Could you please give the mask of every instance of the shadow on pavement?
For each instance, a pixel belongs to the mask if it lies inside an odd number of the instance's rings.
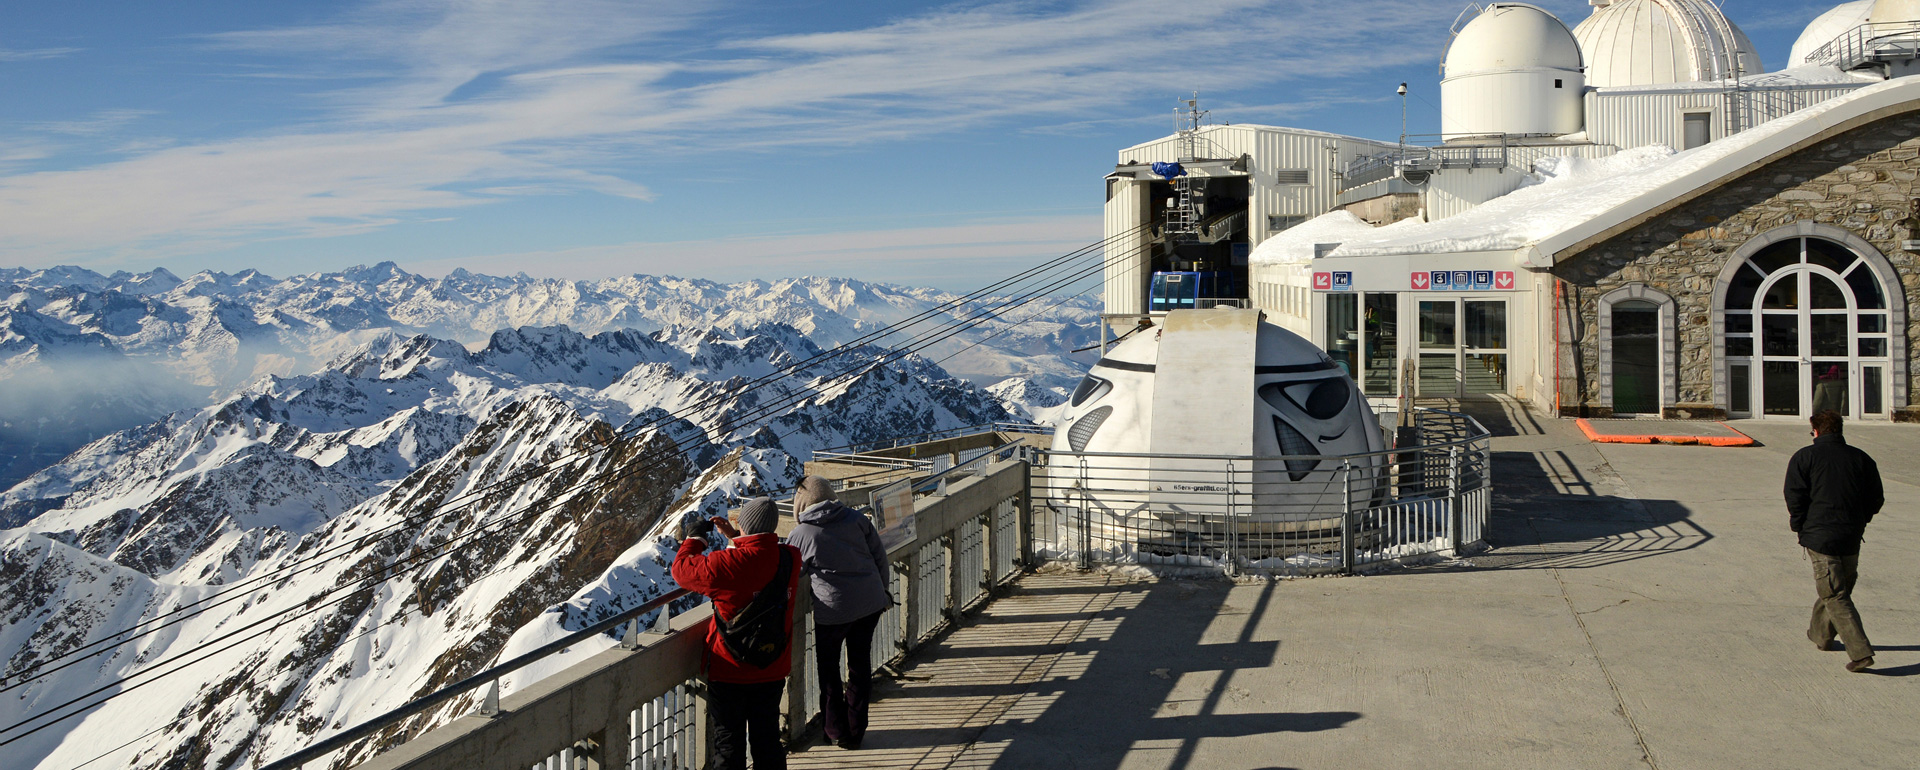
[[[884,719],[878,711],[867,736],[868,748],[899,751],[917,747],[967,745],[966,752],[942,760],[923,754],[895,766],[1116,768],[1145,760],[1155,768],[1199,768],[1208,760],[1196,759],[1200,740],[1340,729],[1361,718],[1360,713],[1341,711],[1291,712],[1261,710],[1274,696],[1235,686],[1233,675],[1240,669],[1265,668],[1273,663],[1281,642],[1254,640],[1251,633],[1267,610],[1276,586],[1267,585],[1250,608],[1228,601],[1232,584],[1226,581],[1178,580],[1131,583],[1107,588],[1105,596],[1088,596],[1084,586],[1050,585],[1032,575],[1012,595],[995,602],[991,615],[971,620],[915,659],[925,662],[908,670],[910,681],[885,683],[875,693],[882,707],[903,719]],[[1235,639],[1206,638],[1208,630],[1244,621]],[[1015,658],[1035,661],[1022,676],[1000,675]],[[965,727],[956,729],[937,715],[966,711]],[[839,756],[846,760],[879,759],[863,751]],[[1077,614],[1062,611],[1075,603],[1085,609]]]

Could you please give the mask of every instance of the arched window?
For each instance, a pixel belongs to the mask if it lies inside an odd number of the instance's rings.
[[[1847,232],[1813,223],[1799,223],[1763,235],[1734,254],[1716,285],[1716,385],[1723,407],[1734,417],[1804,417],[1829,408],[1852,418],[1887,417],[1892,406],[1905,400],[1905,345],[1895,330],[1905,329],[1904,298],[1886,260],[1869,245]]]

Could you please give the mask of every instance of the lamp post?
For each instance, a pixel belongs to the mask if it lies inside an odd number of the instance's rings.
[[[1406,138],[1407,118],[1407,104],[1406,99],[1408,92],[1407,83],[1401,82],[1397,89],[1397,93],[1400,97],[1402,102],[1402,129],[1400,143],[1404,146]]]

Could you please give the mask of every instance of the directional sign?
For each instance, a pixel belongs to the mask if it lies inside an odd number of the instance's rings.
[[[1431,274],[1425,271],[1420,271],[1411,273],[1411,287],[1415,290],[1425,290],[1429,288],[1430,278]]]
[[[1329,272],[1313,272],[1313,288],[1316,290],[1330,290],[1332,287],[1332,274]]]
[[[1352,289],[1352,273],[1349,271],[1334,271],[1332,274],[1332,289],[1338,291],[1347,291]]]
[[[1514,271],[1499,271],[1495,273],[1494,282],[1494,288],[1503,290],[1515,288]]]
[[[1437,290],[1443,290],[1451,288],[1452,282],[1451,278],[1452,274],[1448,271],[1431,271],[1431,288]]]

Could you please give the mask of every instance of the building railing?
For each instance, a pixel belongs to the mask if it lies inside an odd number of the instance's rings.
[[[416,716],[467,704],[481,687],[491,687],[470,714],[406,740],[355,766],[364,770],[469,770],[475,768],[620,768],[642,770],[701,767],[706,762],[707,740],[703,660],[712,604],[701,604],[676,616],[663,611],[643,633],[644,614],[667,609],[687,592],[677,590],[335,735],[262,770],[336,766],[343,750],[357,754],[376,748],[361,742],[397,731]],[[1031,558],[1023,533],[1029,529],[1028,468],[1021,445],[1010,445],[915,484],[914,515],[901,523],[907,534],[891,549],[895,602],[876,627],[872,658],[864,663],[877,670],[892,666],[950,626],[965,610],[985,603],[995,585],[1013,578]],[[807,591],[801,590],[795,612],[796,635],[784,709],[784,728],[791,742],[804,739],[821,707],[812,656],[815,641]],[[621,644],[501,698],[497,690],[498,677],[586,640],[625,629]]]
[[[857,443],[814,452],[815,459],[823,459],[823,453],[837,457],[849,454],[864,454],[921,443],[988,432],[1051,435],[1054,429],[1050,426],[1012,421],[996,421],[986,423]]]
[[[1920,58],[1920,22],[1910,21],[1870,22],[1859,25],[1817,48],[1805,57],[1808,63],[1834,66],[1845,71],[1868,63],[1893,60]]]
[[[1490,502],[1490,433],[1470,417],[1455,413],[1421,409],[1414,420],[1415,443],[1398,449],[1349,455],[1256,457],[1049,451],[1034,475],[1035,526],[1031,545],[1039,558],[1088,568],[1098,564],[1140,565],[1164,572],[1303,575],[1354,571],[1432,554],[1465,552],[1480,543]]]
[[[1346,189],[1408,173],[1429,173],[1443,169],[1505,168],[1510,164],[1509,137],[1505,134],[1479,135],[1431,135],[1408,135],[1396,149],[1355,158],[1347,164],[1342,175],[1342,187]]]
[[[1349,571],[1431,553],[1460,553],[1481,541],[1491,493],[1489,432],[1468,416],[1435,409],[1410,414],[1415,444],[1393,450],[1336,457],[1245,457],[1052,452],[1018,442],[995,447],[951,468],[910,479],[911,515],[887,523],[895,601],[876,628],[868,667],[888,670],[992,596],[993,588],[1043,560],[1227,572],[1304,574]],[[365,770],[446,770],[474,768],[621,768],[635,770],[699,767],[706,762],[708,733],[703,662],[712,605],[701,604],[674,615],[671,607],[690,598],[677,589],[266,765],[265,770],[341,765],[391,746],[356,766]],[[808,591],[800,591],[783,726],[790,741],[804,740],[820,711]],[[499,677],[567,648],[625,631],[617,645],[501,698]],[[407,725],[457,708],[471,713],[409,738]]]

